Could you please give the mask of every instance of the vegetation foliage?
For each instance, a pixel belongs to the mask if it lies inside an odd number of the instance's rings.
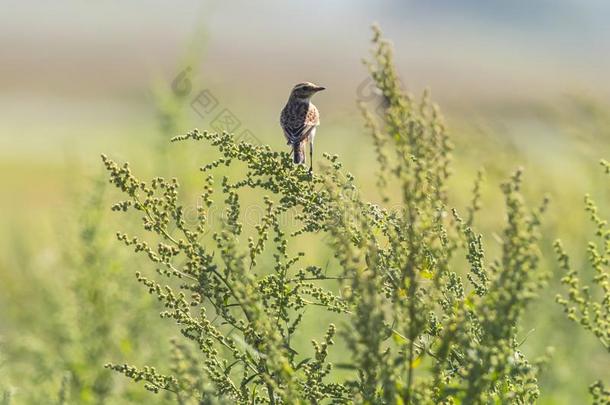
[[[610,262],[610,232],[607,221],[602,219],[598,212],[598,207],[588,194],[585,198],[585,207],[596,229],[595,235],[599,241],[589,241],[587,248],[589,262],[594,272],[592,280],[593,286],[585,285],[579,276],[578,271],[571,266],[568,255],[562,245],[561,241],[557,240],[554,245],[560,267],[565,271],[565,276],[560,280],[568,289],[568,298],[558,295],[555,300],[563,307],[569,319],[578,323],[586,330],[590,331],[599,341],[606,351],[610,354],[610,276],[608,272],[608,266]],[[590,387],[590,392],[593,397],[593,404],[610,404],[610,389],[606,388],[601,380],[597,380]],[[602,159],[601,163],[606,173],[610,175],[610,163]]]
[[[502,234],[502,255],[496,259],[486,258],[481,236],[475,232],[474,217],[479,208],[479,175],[474,188],[472,205],[464,211],[465,218],[448,204],[451,143],[440,113],[427,94],[418,100],[403,91],[394,68],[390,45],[375,28],[373,59],[366,64],[383,101],[384,113],[377,117],[363,106],[364,117],[377,151],[382,196],[389,188],[400,189],[400,202],[385,198],[382,206],[362,199],[351,174],[344,171],[338,157],[326,155],[320,174],[309,175],[302,167],[293,165],[288,156],[266,146],[234,141],[232,135],[193,131],[172,140],[203,142],[220,156],[202,167],[205,180],[196,222],[187,221],[179,196],[179,180],[158,177],[147,183],[136,177],[128,166],[102,156],[111,181],[126,197],[112,207],[118,211],[134,210],[141,215],[145,236],[117,235],[132,250],[146,255],[157,270],[157,276],[137,273],[137,280],[166,307],[160,316],[173,320],[183,337],[173,342],[173,367],[167,370],[112,363],[108,367],[144,384],[152,392],[167,391],[184,403],[212,403],[219,400],[242,403],[465,403],[496,402],[531,403],[539,396],[537,377],[542,360],[528,360],[519,349],[522,339],[518,325],[526,308],[546,279],[538,269],[538,233],[547,200],[530,210],[520,197],[521,174],[519,170],[502,185],[506,208],[506,224]],[[251,233],[242,223],[244,191],[254,189],[261,198],[266,211]],[[320,238],[332,248],[335,260],[326,269],[321,265],[302,265],[310,238]],[[302,323],[311,307],[321,307],[332,313],[336,321],[325,326],[325,334],[315,337]],[[212,229],[208,212],[222,201],[224,213],[220,229]],[[345,344],[349,353],[337,364],[328,359],[338,339]],[[223,166],[242,167],[240,178],[217,177]],[[308,353],[293,345],[293,341],[305,335],[313,340]],[[297,220],[287,225],[280,219],[289,212]]]
[[[127,164],[102,156],[107,175],[122,197],[111,209],[142,221],[124,221],[118,236],[131,260],[109,247],[106,181],[96,181],[79,216],[75,237],[66,240],[61,264],[67,268],[63,289],[32,277],[19,293],[37,305],[18,309],[18,315],[37,325],[35,330],[0,347],[0,403],[99,403],[169,403],[192,404],[241,403],[325,403],[410,404],[535,403],[540,397],[539,378],[548,359],[527,357],[522,348],[528,334],[523,321],[526,310],[543,290],[549,274],[541,269],[540,225],[549,199],[529,208],[522,195],[522,170],[515,171],[500,187],[505,205],[492,211],[503,218],[503,227],[490,234],[501,245],[497,257],[489,254],[480,222],[482,171],[475,178],[467,207],[456,207],[451,204],[463,190],[450,187],[452,142],[441,114],[427,91],[419,98],[404,91],[395,69],[391,46],[374,27],[372,56],[366,63],[377,95],[376,106],[360,105],[376,158],[378,199],[370,202],[337,156],[326,154],[314,175],[293,164],[290,156],[264,145],[236,141],[231,134],[194,130],[171,141],[193,144],[211,157],[200,170],[200,196],[194,210],[188,202],[182,180],[159,177],[144,182]],[[595,337],[606,351],[610,350],[609,229],[589,195],[584,205],[594,224],[597,239],[586,248],[593,276],[585,283],[586,272],[576,271],[560,241],[554,245],[567,294],[556,296],[567,315]],[[159,112],[164,136],[176,132],[181,95],[164,95]],[[4,376],[27,376],[37,387],[29,392],[9,389]],[[610,404],[610,392],[600,379],[589,387],[594,404]],[[165,144],[156,148],[157,170],[165,172],[172,155]],[[330,262],[310,253],[321,244],[333,253]],[[37,367],[7,369],[19,358]],[[136,285],[126,263],[137,263]],[[178,335],[166,342],[169,330]],[[608,174],[610,163],[601,162]]]

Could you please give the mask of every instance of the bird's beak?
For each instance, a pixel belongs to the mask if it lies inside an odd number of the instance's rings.
[[[326,89],[324,88],[326,87],[319,86],[315,88],[315,91],[318,92]]]

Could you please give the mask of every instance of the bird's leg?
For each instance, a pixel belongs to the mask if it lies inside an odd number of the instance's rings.
[[[313,170],[313,145],[314,141],[313,140],[313,136],[312,139],[310,141],[310,164],[309,173],[311,174]]]

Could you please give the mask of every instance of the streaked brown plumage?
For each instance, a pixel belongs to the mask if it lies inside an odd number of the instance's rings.
[[[308,142],[310,146],[310,172],[312,171],[313,143],[317,126],[319,125],[319,114],[317,108],[310,102],[311,96],[325,88],[309,82],[305,82],[295,85],[291,92],[290,96],[286,105],[281,112],[280,123],[288,143],[293,148],[294,164],[305,164],[305,149]]]

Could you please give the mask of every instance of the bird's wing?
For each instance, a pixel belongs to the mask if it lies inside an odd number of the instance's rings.
[[[300,143],[307,138],[315,127],[315,125],[301,124],[300,126],[296,127],[287,126],[283,126],[284,134],[289,144],[295,145]]]

